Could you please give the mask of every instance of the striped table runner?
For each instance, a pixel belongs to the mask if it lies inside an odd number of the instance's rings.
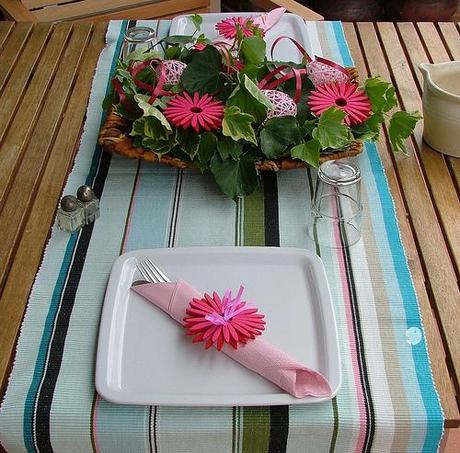
[[[81,146],[64,192],[72,193],[84,182],[93,185],[102,205],[101,219],[72,237],[54,228],[30,298],[18,345],[16,359],[0,415],[0,440],[7,451],[74,452],[225,452],[232,453],[285,452],[435,452],[443,432],[443,416],[431,374],[418,305],[402,244],[387,181],[375,146],[369,143],[358,160],[363,176],[363,195],[366,208],[362,241],[348,250],[316,247],[306,239],[310,197],[315,180],[313,171],[303,170],[264,174],[261,190],[237,204],[221,195],[209,176],[141,163],[104,154],[95,144],[102,117],[101,105],[127,22],[111,22],[107,36],[107,46],[99,60]],[[313,248],[323,258],[328,274],[338,321],[344,378],[338,397],[322,404],[290,407],[178,408],[113,405],[99,398],[94,389],[94,368],[99,319],[106,284],[112,263],[119,254],[137,248],[248,245]],[[306,23],[311,45],[310,52],[331,58],[349,67],[352,63],[340,22]],[[162,37],[168,32],[169,22],[151,23]],[[331,241],[342,242],[340,232],[330,231]]]

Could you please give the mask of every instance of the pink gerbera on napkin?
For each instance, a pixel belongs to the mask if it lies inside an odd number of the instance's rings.
[[[347,125],[352,125],[362,123],[370,117],[371,111],[371,104],[369,99],[364,91],[359,89],[357,84],[349,82],[341,83],[325,84],[317,87],[311,92],[308,103],[312,112],[318,116],[326,110],[332,107],[342,110],[347,113],[344,120]]]
[[[240,30],[244,37],[248,37],[254,35],[254,28],[259,28],[262,33],[264,32],[261,28],[256,25],[254,25],[253,18],[245,18],[240,16],[226,19],[221,21],[216,24],[216,29],[219,33],[227,39],[231,39],[232,40],[236,38],[238,29]]]
[[[196,91],[191,97],[188,93],[184,92],[174,97],[168,104],[164,111],[165,116],[174,126],[178,127],[187,128],[192,127],[198,134],[201,130],[210,131],[220,128],[224,114],[224,107],[222,103],[208,94],[203,95],[201,98]]]
[[[229,292],[225,302],[219,306],[213,292],[213,297],[208,296],[202,304],[203,294],[192,287],[185,281],[160,283],[148,283],[132,286],[133,290],[153,303],[159,308],[169,314],[174,320],[183,325],[196,326],[197,334],[201,333],[199,323],[205,322],[204,329],[211,327],[207,322],[217,325],[216,329],[224,325],[232,324],[239,340],[244,339],[236,350],[232,347],[221,348],[221,352],[251,370],[259,374],[277,385],[296,397],[302,398],[308,395],[319,397],[326,397],[331,395],[331,389],[327,380],[318,372],[309,368],[259,336],[251,341],[246,341],[256,336],[256,331],[262,331],[264,327],[261,316],[252,307],[242,306],[241,296],[242,288],[236,299],[232,299]],[[212,345],[219,346],[219,342],[223,347],[222,338],[225,342],[225,331],[223,327],[213,340],[215,330],[211,335]],[[232,337],[228,328],[228,337],[231,345]],[[194,323],[191,319],[200,318]]]
[[[240,298],[245,288],[241,285],[237,295],[234,299],[229,289],[222,298],[214,291],[212,297],[206,293],[201,299],[195,298],[191,301],[189,306],[186,311],[187,316],[183,320],[188,335],[194,335],[193,342],[204,342],[206,350],[214,344],[220,351],[225,343],[230,344],[234,349],[238,349],[238,343],[246,344],[248,340],[257,338],[256,336],[261,335],[265,327],[264,315],[259,313],[257,308],[248,307],[245,301]]]

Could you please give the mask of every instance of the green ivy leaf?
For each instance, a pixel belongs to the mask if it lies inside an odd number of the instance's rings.
[[[176,45],[168,47],[165,51],[165,59],[171,60],[176,59],[178,59],[181,53],[181,50],[179,46]]]
[[[128,54],[124,60],[124,63],[128,64],[132,62],[133,61],[142,61],[149,60],[155,58],[161,58],[161,54],[160,52],[149,49],[149,50],[144,49],[140,49],[132,52]]]
[[[351,129],[356,140],[362,141],[371,140],[378,140],[380,133],[381,125],[384,121],[383,113],[378,112],[374,114],[363,123],[351,126]]]
[[[154,152],[159,156],[171,152],[169,151],[177,145],[177,141],[174,135],[172,134],[165,138],[161,138],[143,137],[142,140],[142,146],[147,149],[149,149]],[[151,120],[156,120],[155,118],[151,117]]]
[[[252,64],[257,65],[263,62],[265,58],[266,52],[266,44],[263,38],[256,36],[251,36],[243,39],[240,47],[240,51],[243,56],[244,60],[246,64]]]
[[[198,152],[199,145],[200,141],[200,136],[193,131],[188,130],[178,129],[177,132],[177,140],[180,144],[181,149],[189,156],[190,160],[194,159]]]
[[[310,120],[306,120],[302,126],[301,128],[301,132],[304,137],[311,137],[312,135],[313,130],[317,127],[318,123],[318,119],[314,119]]]
[[[222,89],[224,84],[225,79],[220,71],[222,58],[219,52],[212,46],[206,46],[204,50],[194,54],[191,61],[187,66],[182,74],[181,81],[186,91],[190,93],[198,92],[201,95],[208,93],[212,94]]]
[[[136,95],[134,98],[138,105],[143,111],[143,117],[153,117],[157,118],[160,122],[168,131],[172,131],[172,127],[166,118],[160,110],[154,106],[145,101],[146,96],[140,95]]]
[[[176,44],[183,45],[188,44],[194,42],[194,37],[191,35],[173,35],[163,38],[161,42],[164,42],[170,45],[178,45]]]
[[[343,121],[346,115],[345,111],[331,107],[325,111],[320,115],[317,127],[312,132],[312,137],[320,143],[322,149],[331,148],[338,149],[343,148],[351,143],[352,139],[352,136],[348,128]]]
[[[204,165],[208,165],[212,157],[215,153],[217,148],[217,137],[213,133],[209,132],[204,132],[206,133],[201,134],[199,143],[198,152],[197,152],[200,163]]]
[[[320,158],[321,144],[317,140],[313,139],[305,143],[297,145],[291,149],[291,154],[292,158],[301,160],[316,168],[319,167],[320,162]]]
[[[247,64],[246,64],[240,72],[240,74],[245,74],[252,80],[257,80],[258,78],[259,73],[260,73],[264,66],[263,65]]]
[[[266,118],[268,109],[273,109],[271,102],[269,100],[246,74],[244,74],[238,78],[240,78],[240,84],[238,85],[230,96],[227,102],[227,106],[237,106],[242,112],[250,114],[255,118],[257,122],[261,122]]]
[[[390,120],[389,131],[389,135],[391,146],[394,151],[406,153],[405,141],[412,133],[417,123],[422,117],[418,112],[409,112],[401,111],[395,113]]]
[[[287,116],[288,117],[270,118],[265,124],[260,134],[261,149],[265,156],[269,158],[280,158],[286,151],[288,146],[299,142],[300,138],[300,132],[295,117]]]
[[[297,105],[297,113],[296,117],[299,123],[299,124],[303,122],[312,117],[308,103],[308,99],[310,95],[310,93],[314,88],[314,86],[310,79],[306,78],[302,78],[302,87],[301,96]],[[295,85],[295,78],[294,78],[287,81],[284,85],[283,91],[287,94],[294,99],[296,90]]]
[[[235,141],[230,138],[224,137],[217,142],[217,149],[222,160],[226,160],[230,155],[234,160],[238,160],[243,151],[243,143]]]
[[[251,194],[259,184],[258,173],[255,167],[254,160],[245,156],[240,157],[237,161],[230,157],[223,160],[217,152],[211,160],[210,168],[217,184],[222,191],[236,201],[238,197],[242,197]]]
[[[379,77],[374,77],[366,80],[364,87],[365,91],[371,102],[373,112],[387,112],[397,105],[397,100],[395,92],[395,89],[391,83],[385,81]]]
[[[222,125],[222,129],[223,135],[231,138],[236,141],[242,139],[257,145],[257,141],[252,124],[255,120],[253,116],[242,112],[238,107],[234,106],[225,107]]]
[[[198,14],[194,14],[190,16],[190,18],[192,21],[197,31],[200,31],[203,20],[202,16]]]

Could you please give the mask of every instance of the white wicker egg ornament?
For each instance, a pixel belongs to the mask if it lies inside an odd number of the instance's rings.
[[[297,108],[296,104],[292,98],[288,95],[280,91],[274,90],[261,90],[262,93],[269,99],[272,104],[274,108],[273,110],[270,109],[267,114],[267,119],[275,117],[293,116],[297,116]]]
[[[345,83],[350,77],[346,74],[333,67],[318,61],[312,61],[306,67],[308,76],[313,83],[315,87],[325,84],[334,83]]]
[[[165,84],[170,85],[175,85],[179,83],[181,76],[187,65],[181,61],[175,60],[164,60],[158,67],[157,71],[164,70],[165,72]]]

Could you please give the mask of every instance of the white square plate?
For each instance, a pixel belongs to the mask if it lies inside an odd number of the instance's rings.
[[[287,248],[249,247],[225,247],[203,248],[182,248],[141,250],[122,255],[115,261],[106,292],[100,326],[96,368],[96,389],[104,399],[117,403],[128,404],[183,406],[277,405],[314,403],[328,399],[309,397],[297,399],[270,382],[215,350],[205,350],[202,344],[193,344],[182,328],[174,320],[130,289],[133,281],[142,279],[135,266],[138,262],[150,258],[173,280],[185,280],[202,292],[215,290],[222,294],[227,288],[237,290],[241,283],[245,288],[244,297],[255,304],[266,316],[267,325],[263,337],[304,364],[322,373],[329,381],[333,396],[337,393],[341,384],[341,369],[336,324],[324,267],[320,258],[307,250]]]
[[[271,47],[275,39],[280,36],[287,36],[296,39],[308,52],[310,48],[307,31],[304,20],[300,16],[286,12],[281,18],[266,34],[264,38],[267,44],[267,58],[271,59],[270,52]],[[212,13],[210,14],[202,14],[203,22],[201,26],[201,33],[204,33],[206,37],[212,40],[218,36],[215,26],[218,22],[227,18],[239,16],[244,17],[256,17],[263,13]],[[273,56],[273,60],[290,61],[297,63],[301,62],[302,56],[293,44],[287,40],[282,40],[276,45]],[[189,15],[183,15],[173,18],[171,25],[169,35],[193,35],[195,28]]]

